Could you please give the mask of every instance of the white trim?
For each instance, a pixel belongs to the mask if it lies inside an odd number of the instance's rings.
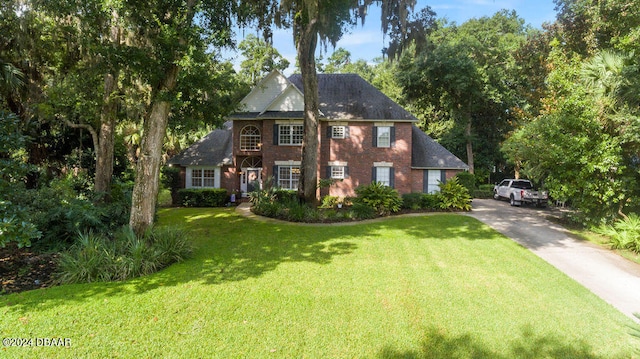
[[[328,164],[328,166],[342,166],[344,167],[348,165],[348,162],[342,161],[329,161]]]
[[[288,161],[274,161],[274,165],[279,166],[301,166],[301,161],[298,161],[290,160]]]
[[[374,162],[373,165],[375,167],[393,167],[393,163],[391,162],[386,162],[382,161],[384,162]]]
[[[277,125],[304,125],[304,121],[302,120],[276,120],[275,123]]]
[[[346,166],[330,166],[330,178],[333,179],[342,179],[346,178]],[[334,175],[334,169],[337,173],[337,175]]]
[[[374,122],[374,126],[377,127],[394,127],[394,122]]]
[[[197,189],[202,188],[220,188],[221,182],[221,168],[217,166],[190,166],[186,168],[185,181],[185,188],[195,188]],[[203,170],[214,170],[214,182],[213,187],[207,186],[193,186],[192,183],[193,175],[192,177],[192,172],[194,169]]]

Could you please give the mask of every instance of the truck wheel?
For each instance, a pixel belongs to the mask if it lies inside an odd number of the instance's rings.
[[[500,197],[497,192],[498,191],[494,191],[494,193],[493,197],[495,200],[499,200],[500,198]]]
[[[516,202],[513,195],[511,195],[510,198],[510,205],[513,206],[517,206],[521,203]]]

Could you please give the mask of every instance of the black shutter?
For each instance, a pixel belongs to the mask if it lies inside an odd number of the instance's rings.
[[[375,182],[376,182],[377,178],[377,169],[376,167],[372,167],[372,183]]]
[[[389,170],[389,186],[392,188],[394,188],[395,184],[395,171],[393,167],[390,167]]]
[[[332,168],[331,166],[327,166],[326,169],[326,178],[330,179],[331,178],[331,174]]]
[[[278,175],[278,166],[273,166],[273,177],[274,181],[273,185],[277,187],[278,185],[278,180],[279,182]]]
[[[278,124],[274,124],[273,129],[273,143],[274,145],[278,145],[279,143],[279,126]]]
[[[443,184],[446,183],[446,171],[444,170],[440,170],[440,180]]]
[[[349,176],[349,168],[348,166],[344,166],[344,178],[348,178]]]
[[[372,145],[373,147],[377,147],[377,128],[378,127],[374,126],[372,131],[373,139]]]
[[[395,147],[395,127],[393,126],[391,127],[390,128],[390,147]]]
[[[423,193],[428,193],[428,178],[429,170],[423,170]]]
[[[327,136],[325,136],[329,139],[332,138],[332,126],[327,126]]]

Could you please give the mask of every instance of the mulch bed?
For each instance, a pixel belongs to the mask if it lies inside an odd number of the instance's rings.
[[[56,265],[57,253],[38,253],[29,248],[18,248],[14,243],[10,243],[4,248],[0,248],[0,295],[53,286],[55,284],[52,275],[56,269]]]

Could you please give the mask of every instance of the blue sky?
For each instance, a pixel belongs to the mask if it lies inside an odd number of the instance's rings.
[[[520,17],[527,23],[539,29],[544,22],[552,22],[555,18],[555,6],[552,0],[417,0],[416,11],[429,5],[436,13],[438,18],[446,18],[451,22],[462,23],[471,18],[479,18],[485,16],[491,16],[502,9],[515,10]],[[381,55],[381,50],[385,45],[381,29],[379,8],[372,7],[367,16],[364,27],[359,25],[354,28],[339,41],[335,48],[343,47],[351,53],[353,60],[363,59],[369,61]],[[291,30],[275,30],[274,35],[274,46],[280,54],[289,60],[291,64],[286,73],[293,72],[296,55]],[[237,64],[243,60],[239,54],[227,52],[223,56]],[[324,55],[326,57],[333,53],[334,49],[329,46]],[[242,39],[242,31],[238,31],[238,44]],[[244,34],[255,32],[250,29],[245,29]]]

